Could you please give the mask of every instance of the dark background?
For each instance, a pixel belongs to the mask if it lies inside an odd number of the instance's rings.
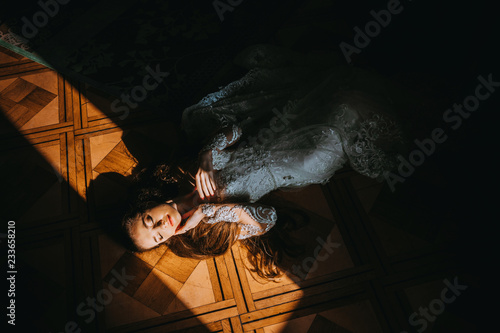
[[[292,43],[294,51],[319,53],[340,52],[339,43],[344,41],[352,45],[355,25],[361,28],[372,19],[369,11],[386,9],[387,1],[265,1],[247,0],[224,14],[224,21],[220,21],[211,1],[72,1],[65,5],[59,5],[59,12],[27,42],[31,50],[57,71],[77,80],[88,83],[97,89],[118,96],[141,82],[147,65],[159,67],[170,74],[161,87],[153,91],[141,105],[141,109],[154,110],[157,117],[178,121],[183,109],[226,83],[213,76],[246,47],[258,43],[267,43],[285,47]],[[353,56],[352,65],[376,70],[414,93],[420,102],[418,115],[410,112],[405,115],[415,138],[425,139],[435,127],[445,128],[448,138],[416,173],[403,184],[399,184],[401,192],[410,191],[415,197],[431,205],[446,218],[459,221],[461,234],[454,249],[463,259],[463,268],[481,278],[482,289],[469,298],[467,307],[480,324],[493,317],[489,314],[497,302],[494,284],[489,284],[488,277],[497,277],[493,269],[497,263],[496,235],[498,219],[496,212],[497,187],[493,180],[497,171],[497,133],[498,91],[480,105],[479,109],[456,130],[447,127],[442,118],[443,113],[455,103],[462,103],[465,97],[473,94],[480,74],[485,78],[491,73],[494,81],[500,81],[498,67],[498,18],[494,5],[488,2],[402,1],[403,11],[393,16],[390,25],[382,29],[358,55]],[[34,1],[15,1],[2,5],[0,30],[5,33],[10,29],[22,36],[23,16],[30,20],[41,7]],[[418,178],[432,178],[434,167],[440,170],[440,186],[429,188],[419,183]],[[230,66],[228,73],[232,79],[240,78],[244,71],[236,66]],[[301,8],[316,7],[315,16],[300,16]]]

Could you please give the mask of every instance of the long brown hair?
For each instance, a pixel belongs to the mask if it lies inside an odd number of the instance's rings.
[[[267,204],[272,205],[277,210],[278,220],[275,226],[265,234],[248,238],[240,241],[243,246],[248,250],[248,260],[251,265],[250,269],[264,279],[273,279],[281,275],[279,266],[285,254],[292,257],[300,254],[301,248],[289,236],[289,231],[299,227],[299,222],[306,222],[305,215],[296,210],[292,212],[291,208],[285,205],[278,199],[267,196],[263,201]],[[185,182],[191,182],[192,175],[185,166],[161,163],[154,167],[141,170],[134,180],[130,209],[124,217],[121,224],[128,235],[128,242],[127,247],[133,251],[141,252],[146,250],[139,247],[135,244],[131,230],[132,223],[137,215],[159,204],[182,194],[182,188],[189,188]],[[211,224],[206,223],[202,220],[196,227],[183,234],[171,237],[165,243],[172,252],[178,256],[196,259],[206,259],[225,254],[237,242],[240,229],[238,223],[222,222]]]
[[[250,269],[255,272],[261,277],[267,279],[273,279],[281,275],[279,268],[284,256],[295,257],[301,253],[302,247],[295,242],[290,236],[289,232],[299,227],[298,219],[286,211],[290,208],[277,207],[276,201],[273,206],[277,209],[278,221],[274,227],[266,233],[262,235],[240,240],[240,242],[247,250],[247,257],[248,261],[251,265]],[[177,256],[200,259],[206,259],[226,253],[237,241],[240,229],[237,223],[221,222],[213,224],[203,223],[203,220],[198,226],[182,235],[172,237],[165,243]]]

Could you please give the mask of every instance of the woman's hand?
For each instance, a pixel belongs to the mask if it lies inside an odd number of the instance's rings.
[[[216,187],[214,179],[214,174],[212,160],[212,150],[207,150],[200,153],[199,162],[200,162],[200,166],[197,173],[195,177],[197,190],[201,199],[215,195]]]
[[[202,211],[201,206],[199,206],[193,209],[194,211],[192,215],[188,218],[184,226],[180,229],[176,231],[175,235],[179,235],[184,233],[196,227],[202,220],[205,216]]]

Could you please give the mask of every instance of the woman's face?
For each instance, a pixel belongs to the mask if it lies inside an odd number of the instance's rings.
[[[177,228],[180,224],[182,219],[180,214],[177,209],[177,205],[172,202],[164,203],[147,210],[143,214],[138,214],[131,226],[131,234],[134,241],[141,249],[150,249],[164,242],[173,235],[175,234]]]

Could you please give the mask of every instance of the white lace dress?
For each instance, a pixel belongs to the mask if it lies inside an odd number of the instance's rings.
[[[379,78],[367,72],[314,60],[267,46],[255,46],[243,52],[236,61],[250,69],[247,75],[214,93],[208,95],[197,104],[185,109],[183,115],[183,128],[193,140],[202,140],[216,129],[234,126],[233,135],[226,139],[232,144],[227,148],[222,144],[214,153],[215,177],[220,196],[226,201],[255,202],[268,193],[279,188],[301,187],[311,184],[324,184],[347,162],[358,172],[373,178],[380,177],[395,164],[397,148],[404,141],[396,123],[392,118],[383,97],[387,94],[386,83]]]

